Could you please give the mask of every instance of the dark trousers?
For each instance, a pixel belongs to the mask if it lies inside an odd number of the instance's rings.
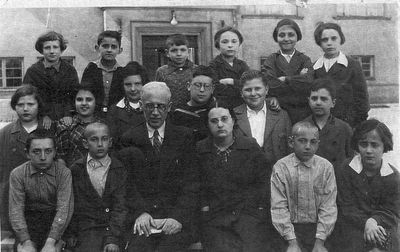
[[[36,210],[25,210],[25,217],[28,228],[28,232],[32,241],[36,244],[38,251],[43,247],[45,243],[51,228],[56,212],[55,210],[42,211]]]
[[[239,213],[233,212],[231,213],[226,213],[204,223],[202,229],[202,244],[205,251],[216,252],[236,252],[280,251],[275,249],[275,241],[279,240],[279,237],[273,228],[272,224],[260,219],[245,213]]]
[[[155,252],[153,251],[162,252],[173,252],[186,251],[189,246],[192,242],[191,236],[189,232],[182,231],[176,234],[170,235],[166,235],[162,233],[158,234],[153,234],[148,237],[144,235],[138,236],[140,235],[134,235],[131,239],[128,246],[127,251],[132,252]]]
[[[311,252],[313,248],[315,243],[315,239],[317,224],[313,223],[295,223],[293,224],[295,231],[295,233],[297,241],[301,248],[302,252]]]
[[[105,244],[104,243],[104,239],[106,235],[110,231],[106,231],[105,228],[95,228],[97,229],[92,228],[94,229],[89,229],[84,231],[80,231],[78,235],[78,239],[77,244],[73,251],[76,252],[102,252],[104,248]],[[121,250],[121,244],[117,244],[120,248],[120,252]]]

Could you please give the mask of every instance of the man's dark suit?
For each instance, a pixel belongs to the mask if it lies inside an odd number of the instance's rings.
[[[182,248],[187,246],[191,241],[188,237],[188,227],[191,221],[194,209],[197,204],[199,185],[198,171],[192,162],[194,154],[193,132],[189,129],[166,122],[164,137],[159,155],[156,154],[149,138],[147,128],[145,122],[127,131],[122,137],[122,145],[130,148],[121,150],[120,157],[131,170],[131,174],[128,180],[135,184],[139,195],[128,195],[128,205],[130,211],[132,226],[136,218],[145,212],[151,215],[154,219],[165,218],[171,218],[176,220],[183,225],[182,231],[174,235],[152,235],[148,238],[140,237],[135,237],[129,247],[129,251],[151,251],[156,247],[153,243],[159,243],[159,251],[178,251]],[[142,159],[137,153],[132,155],[133,147],[137,148],[144,154]]]

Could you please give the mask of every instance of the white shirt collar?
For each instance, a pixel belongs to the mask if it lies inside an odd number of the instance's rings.
[[[157,129],[159,134],[162,139],[164,139],[165,125],[166,125],[165,120],[164,123],[160,126],[161,127]],[[149,138],[152,138],[154,133],[155,129],[151,127],[147,122],[146,125],[148,133]]]
[[[104,157],[100,159],[96,159],[91,156],[89,152],[88,154],[87,161],[87,166],[91,160],[95,160],[95,161],[100,163],[103,166],[107,166],[110,162],[111,161],[109,156],[108,154]]]
[[[363,169],[361,158],[361,156],[362,155],[359,154],[355,155],[349,165],[353,170],[359,174],[360,174]],[[382,165],[380,169],[380,175],[383,176],[387,176],[393,173],[393,171],[391,167],[387,161],[383,156],[382,159]]]
[[[254,115],[255,115],[259,114],[257,113],[261,111],[264,113],[265,116],[266,112],[266,102],[264,102],[263,108],[259,111],[258,112],[254,110],[253,110],[247,105],[246,104],[247,110],[247,116],[248,118]]]
[[[344,65],[346,68],[348,65],[348,60],[344,53],[343,54],[340,50],[338,57],[332,59],[328,59],[323,56],[320,57],[314,64],[313,69],[315,70],[323,67],[324,66],[324,62],[328,60],[333,60],[340,64]]]
[[[288,57],[292,58],[296,51],[296,50],[295,48],[291,54],[286,54],[281,51],[283,50],[279,50],[281,55],[286,56],[290,56]]]
[[[116,105],[116,106],[120,108],[124,108],[126,107],[124,99],[125,101],[125,98],[124,98],[120,100]],[[138,103],[135,103],[129,102],[130,106],[135,109],[136,109],[140,107],[139,101]]]

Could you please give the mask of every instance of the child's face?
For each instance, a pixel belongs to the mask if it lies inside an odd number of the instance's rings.
[[[339,55],[341,44],[341,39],[339,33],[334,29],[324,29],[321,35],[321,39],[320,46],[323,51],[324,51],[324,55],[328,58],[333,58]]]
[[[278,43],[282,52],[287,53],[291,53],[295,47],[296,44],[298,39],[296,31],[290,26],[289,25],[286,25],[282,26],[278,29],[277,38]]]
[[[38,112],[38,103],[34,95],[26,95],[28,96],[24,96],[20,97],[15,107],[15,110],[17,114],[19,119],[23,122],[27,122],[25,123],[31,122],[37,120]]]
[[[256,78],[245,82],[242,88],[242,97],[245,103],[252,109],[257,111],[262,109],[266,98],[267,92],[268,91],[261,78]]]
[[[240,45],[240,41],[236,33],[229,31],[222,33],[220,38],[219,45],[219,50],[223,56],[230,57],[235,57]]]
[[[171,61],[180,66],[183,66],[185,62],[189,55],[188,48],[186,45],[182,45],[176,46],[178,45],[172,45],[168,50],[167,57],[169,57]]]
[[[358,143],[358,149],[361,156],[362,163],[365,168],[374,169],[380,169],[382,160],[382,158],[384,151],[384,145],[381,138],[377,132],[376,130],[372,130],[364,135],[364,136]]]
[[[289,146],[293,149],[295,154],[300,161],[305,162],[311,159],[313,155],[314,155],[318,148],[319,142],[318,129],[300,128],[297,133],[296,135],[292,136],[290,140],[289,141]]]
[[[98,51],[100,55],[102,60],[110,61],[114,61],[116,57],[122,50],[120,47],[118,42],[117,39],[110,37],[105,37],[100,44],[96,46],[96,50]]]
[[[188,89],[190,93],[191,99],[193,104],[198,105],[202,105],[207,103],[210,99],[213,92],[213,85],[212,80],[210,77],[203,75],[198,75],[192,79],[191,84],[190,84]]]
[[[108,151],[112,144],[112,140],[106,127],[102,126],[98,127],[96,127],[92,129],[92,130],[88,135],[87,140],[83,141],[85,146],[88,150],[88,151],[93,158],[100,159],[106,156],[108,152]]]
[[[27,152],[27,156],[30,160],[33,167],[40,170],[44,170],[50,168],[54,161],[54,158],[56,153],[54,143],[52,139],[48,138],[44,138],[42,139],[33,139]]]
[[[45,41],[43,44],[43,53],[44,58],[47,62],[52,63],[56,62],[60,59],[61,53],[60,42],[57,40],[53,40],[55,41]]]
[[[140,75],[132,75],[127,77],[123,80],[125,95],[131,103],[132,102],[137,103],[140,99],[140,91],[142,90],[143,84]]]
[[[318,117],[326,115],[330,115],[331,111],[335,104],[335,101],[333,101],[331,96],[328,90],[324,88],[316,91],[312,91],[309,98],[309,105],[314,115]]]
[[[219,107],[220,108],[215,108],[211,109],[208,115],[208,124],[210,132],[214,138],[225,138],[231,136],[233,131],[234,122],[232,118],[228,109]]]
[[[95,110],[95,98],[91,91],[83,90],[79,90],[75,98],[75,107],[77,112],[79,116],[84,117],[89,117],[93,115]]]

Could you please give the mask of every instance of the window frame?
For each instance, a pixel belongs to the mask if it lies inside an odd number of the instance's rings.
[[[15,89],[19,87],[21,85],[17,86],[7,86],[7,79],[21,79],[21,83],[22,85],[24,74],[24,57],[0,57],[1,65],[1,70],[0,68],[1,73],[0,82],[0,89]],[[9,59],[16,59],[20,61],[20,68],[7,68],[6,63],[6,61]],[[13,77],[7,76],[7,69],[20,69],[21,71],[21,76],[19,77],[11,76]]]
[[[365,78],[367,80],[375,80],[375,56],[373,55],[350,55],[352,56],[350,57],[359,62]],[[368,63],[370,66],[368,72],[369,70],[370,74],[369,76],[366,76],[365,72],[363,67],[363,62],[362,60],[366,58],[370,60],[369,61]],[[364,64],[368,64],[367,63],[364,63]]]

